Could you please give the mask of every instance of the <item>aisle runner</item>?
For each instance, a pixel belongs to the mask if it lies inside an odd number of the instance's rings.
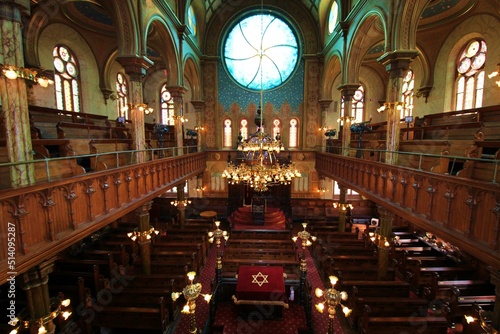
[[[325,289],[318,272],[307,248],[306,255],[308,275],[308,279],[312,285],[313,297],[313,305],[312,314],[314,333],[320,334],[328,332],[328,316],[327,311],[321,314],[313,306],[322,300],[314,295],[314,290],[318,287]],[[202,293],[210,293],[210,282],[215,278],[216,252],[216,247],[213,245],[206,263],[201,273],[197,273],[197,279],[202,285]],[[209,305],[204,301],[202,297],[199,297],[196,303],[196,321],[198,329],[202,329],[206,322],[209,314]],[[188,333],[189,325],[189,316],[181,313],[181,318],[173,333],[178,334],[183,334]],[[291,307],[290,310],[284,310],[284,316],[291,315],[291,318],[298,320],[298,314],[303,314],[298,307]],[[337,317],[334,320],[334,329],[336,334],[344,334]],[[272,320],[268,327],[270,333],[279,334],[286,333],[272,328]],[[229,333],[225,330],[223,334],[241,334],[239,333]],[[235,313],[235,307],[229,308]],[[303,323],[301,318],[297,323]],[[301,250],[301,245],[298,245],[298,249]],[[220,307],[227,307],[222,305]],[[223,249],[223,244],[221,248]],[[225,311],[221,309],[220,311]]]

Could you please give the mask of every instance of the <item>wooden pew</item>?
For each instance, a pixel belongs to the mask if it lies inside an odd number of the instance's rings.
[[[488,310],[493,310],[496,299],[495,291],[490,287],[484,287],[484,290],[472,289],[460,289],[454,286],[451,290],[451,297],[449,301],[449,305],[450,311],[448,317],[449,324],[453,327],[458,317],[471,314],[475,305],[479,306],[483,309]]]
[[[291,240],[275,240],[253,239],[238,239],[231,237],[226,244],[226,248],[230,247],[241,248],[263,248],[272,249],[270,248],[279,249],[291,249],[296,250],[298,245]]]
[[[156,306],[147,307],[121,306],[103,306],[94,304],[92,310],[95,316],[92,322],[94,327],[121,328],[125,329],[150,330],[157,330],[165,333],[167,330],[169,322],[169,315],[165,304],[164,297],[159,297]]]
[[[100,154],[94,157],[90,157],[92,170],[98,171],[112,168],[116,168],[131,164],[131,152],[120,152],[123,151],[127,151],[131,150],[132,140],[130,139],[92,139],[89,143],[90,154]]]
[[[378,317],[370,315],[370,307],[367,305],[364,310],[360,322],[360,328],[359,333],[368,334],[406,333],[413,334],[421,333],[432,334],[446,334],[448,331],[448,325],[446,317],[438,317],[424,316],[426,317],[412,316],[394,317],[388,316]]]
[[[347,281],[358,280],[369,280],[371,281],[378,280],[378,266],[367,266],[365,267],[358,267],[338,268],[340,267],[331,268],[327,276],[332,274],[338,277],[339,279]],[[380,280],[387,281],[395,281],[395,270],[392,268],[388,268],[386,276]]]
[[[489,295],[494,294],[494,288],[489,281],[480,279],[474,280],[463,279],[453,280],[445,280],[441,279],[438,273],[433,273],[431,283],[427,286],[426,290],[426,294],[430,300],[439,299],[449,299],[452,297],[451,290],[453,288],[457,288],[463,291],[468,295],[475,295],[484,294]]]
[[[231,238],[238,239],[247,239],[268,240],[286,240],[291,239],[292,235],[290,230],[265,230],[256,229],[252,230],[231,230]]]
[[[419,295],[422,295],[423,289],[432,282],[432,275],[435,273],[439,274],[443,279],[470,279],[477,278],[477,269],[473,267],[467,266],[441,267],[426,267],[419,265],[409,273],[406,274],[412,286]]]
[[[151,253],[151,261],[152,271],[153,269],[156,271],[166,266],[182,264],[190,265],[190,270],[197,272],[200,272],[202,265],[202,259],[197,256],[197,253],[192,250],[185,251],[173,250],[156,250]]]
[[[296,250],[292,249],[281,249],[269,248],[271,249],[263,248],[246,248],[226,247],[224,251],[224,256],[230,258],[247,258],[263,260],[273,259],[292,260],[297,260],[297,254]]]

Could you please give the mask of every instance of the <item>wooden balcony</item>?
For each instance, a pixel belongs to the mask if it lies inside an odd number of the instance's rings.
[[[500,188],[498,184],[475,180],[456,176],[439,174],[362,159],[326,153],[317,153],[315,166],[318,173],[336,180],[341,184],[354,190],[378,204],[388,208],[396,214],[417,226],[446,240],[463,251],[477,258],[496,269],[500,268],[499,238],[500,234],[499,223],[500,213],[499,202]]]
[[[0,224],[3,228],[0,234],[0,272],[0,280],[5,281],[9,277],[23,272],[56,254],[76,242],[100,229],[125,214],[132,211],[187,179],[192,178],[206,169],[206,153],[193,153],[102,171],[83,174],[52,182],[45,182],[15,189],[3,190],[0,194],[0,203],[1,209]]]

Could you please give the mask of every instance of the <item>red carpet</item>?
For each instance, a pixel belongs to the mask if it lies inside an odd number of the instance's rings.
[[[272,334],[294,334],[305,322],[305,315],[301,306],[293,303],[289,309],[283,309],[283,320],[261,320],[260,318],[250,319],[246,322],[237,317],[236,310],[233,303],[220,303],[216,315],[216,319],[215,323],[224,323],[224,330],[223,334],[243,334],[247,333]],[[202,271],[201,275],[197,276],[198,280],[202,285],[202,293],[210,293],[210,283],[215,277],[216,248],[212,247],[206,263]],[[313,300],[313,308],[312,312],[314,333],[328,333],[328,314],[325,312],[321,314],[314,307],[321,300],[314,295]],[[306,255],[308,275],[307,279],[311,282],[313,294],[316,287],[324,288],[323,284],[308,250],[306,250]],[[203,329],[208,318],[209,312],[209,305],[199,296],[196,305],[196,320],[198,329]],[[173,333],[178,334],[183,334],[188,333],[189,325],[189,316],[181,313],[181,317]],[[344,334],[342,328],[337,318],[334,318],[334,329],[336,334]],[[298,251],[301,251],[301,246],[298,244]]]

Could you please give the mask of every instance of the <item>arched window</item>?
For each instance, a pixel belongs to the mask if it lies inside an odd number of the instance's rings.
[[[331,6],[329,15],[328,24],[328,28],[329,34],[332,34],[338,22],[338,17],[339,7],[337,1],[334,1]]]
[[[191,31],[193,35],[196,35],[197,31],[197,23],[195,13],[192,5],[191,4],[188,10],[188,23],[187,25]]]
[[[352,98],[352,116],[354,116],[355,117],[354,122],[356,123],[363,122],[364,120],[364,90],[363,86],[359,86]]]
[[[405,104],[403,109],[401,109],[400,119],[404,119],[407,116],[412,116],[413,105],[414,85],[414,72],[410,69],[408,69],[403,79],[403,83],[401,91],[402,95],[401,98],[401,102],[404,102]]]
[[[248,121],[246,119],[242,119],[240,122],[240,135],[242,136],[242,140],[246,140],[248,137]]]
[[[273,122],[272,134],[272,138],[275,139],[279,136],[280,136],[281,132],[281,123],[279,119],[274,119]]]
[[[290,121],[289,134],[289,148],[297,148],[298,146],[298,120],[294,118],[293,117]]]
[[[54,77],[57,109],[77,112],[81,112],[80,105],[80,90],[79,67],[78,62],[73,52],[68,47],[60,45],[53,48],[53,62],[55,70]]]
[[[160,94],[160,102],[161,120],[160,124],[173,125],[174,125],[174,102],[171,94],[168,90],[166,84],[162,86]]]
[[[230,119],[225,119],[223,123],[223,146],[227,148],[231,148],[232,146],[232,129],[231,127],[232,123]]]
[[[123,73],[118,73],[116,79],[117,101],[117,111],[118,117],[122,117],[125,119],[129,119],[128,110],[128,81]]]
[[[455,88],[456,92],[456,110],[461,110],[481,107],[482,105],[484,82],[485,73],[484,70],[484,66],[486,58],[487,46],[484,40],[475,39],[469,42],[462,51],[457,61],[457,70],[458,74]]]

